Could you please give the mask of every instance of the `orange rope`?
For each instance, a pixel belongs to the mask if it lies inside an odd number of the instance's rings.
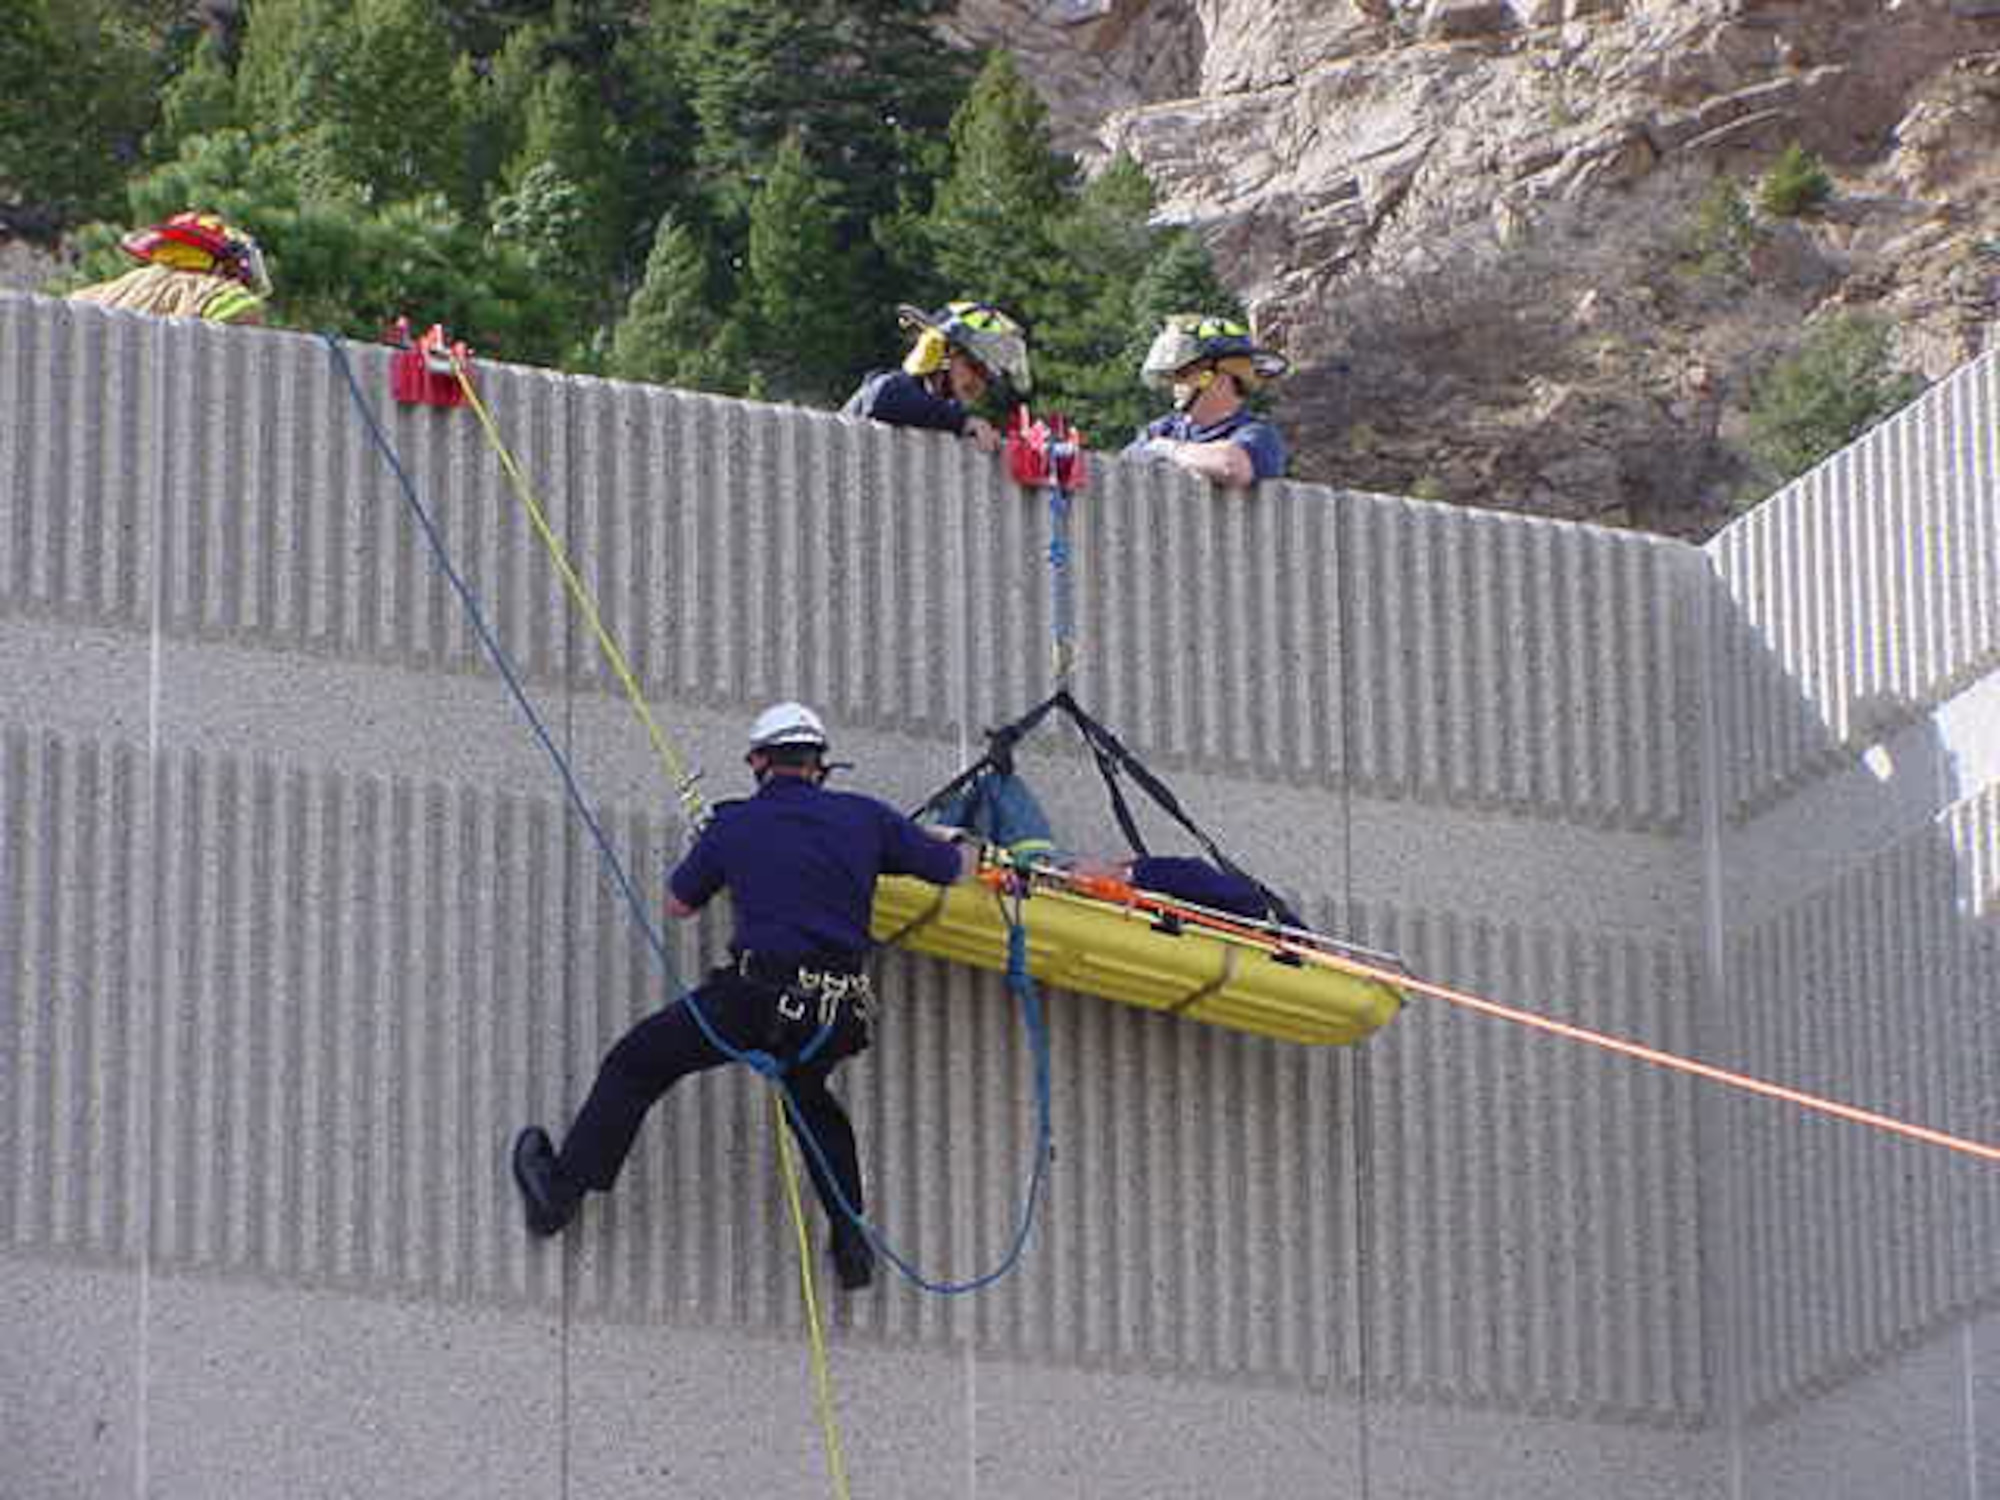
[[[1449,1004],[1740,1090],[1990,1162],[2000,1163],[2000,1147],[1923,1126],[1504,1004],[1386,968],[1277,937],[1276,950],[1336,970],[1444,1001]],[[1204,910],[1192,910],[1114,879],[1084,876],[1066,882],[1081,893],[1109,902],[1182,918],[1216,930],[1269,943],[1275,935],[1253,924],[1233,922]]]
[[[1586,1028],[1559,1021],[1443,986],[1405,977],[1327,955],[1315,955],[1329,964],[1390,982],[1476,1012],[1529,1027],[1703,1079],[1995,1163],[2000,1163],[2000,1147],[1943,1132]]]

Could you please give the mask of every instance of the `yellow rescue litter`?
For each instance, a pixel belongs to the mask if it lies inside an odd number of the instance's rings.
[[[1331,967],[1324,960],[1343,951],[1339,944],[1291,929],[1273,928],[1157,896],[1114,880],[1074,877],[1043,868],[1028,875],[988,868],[979,882],[939,888],[902,876],[879,879],[871,926],[875,940],[998,972],[1007,969],[1011,881],[1028,879],[1028,894],[1018,910],[1026,933],[1029,972],[1045,984],[1226,1027],[1300,1043],[1341,1045],[1357,1042],[1393,1019],[1403,1002],[1402,990],[1384,980]]]

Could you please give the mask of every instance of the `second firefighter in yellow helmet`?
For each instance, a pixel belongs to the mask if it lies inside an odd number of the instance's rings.
[[[1002,439],[994,426],[971,410],[990,392],[1003,403],[1026,399],[1032,386],[1026,338],[1020,323],[986,302],[954,301],[933,314],[906,304],[899,307],[899,322],[916,337],[900,369],[872,371],[843,406],[843,415],[864,417],[896,425],[929,428],[964,435],[985,452],[997,452]]]
[[[1147,384],[1171,395],[1175,410],[1149,424],[1124,451],[1127,456],[1163,459],[1224,487],[1246,488],[1258,480],[1282,477],[1289,461],[1285,445],[1276,428],[1246,408],[1246,396],[1289,368],[1283,356],[1260,345],[1243,324],[1229,318],[1203,314],[1180,314],[1169,317],[1149,348],[1140,373]]]

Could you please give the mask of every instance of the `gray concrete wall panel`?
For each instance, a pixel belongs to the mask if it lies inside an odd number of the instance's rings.
[[[1807,1500],[1817,1496],[1901,1493],[1981,1500],[1992,1493],[1994,1459],[2000,1447],[1990,1423],[1980,1421],[2000,1393],[1993,1376],[2000,1347],[2000,1328],[1991,1314],[1915,1348],[1801,1409],[1788,1410],[1744,1435],[1742,1492],[1776,1500]]]
[[[1742,1065],[1753,1073],[1976,1139],[2000,1138],[1995,1065],[2000,1045],[1979,948],[1984,935],[1965,923],[1960,866],[1948,828],[1920,833],[1861,863],[1775,919],[1732,936],[1727,1009]],[[1746,1396],[1757,1406],[1787,1402],[1894,1355],[2000,1292],[2000,1184],[1989,1167],[1781,1109],[1747,1105],[1741,1111],[1737,1168],[1743,1175],[1746,1347],[1756,1352]]]
[[[1458,1405],[1549,1411],[1614,1420],[1695,1424],[1706,1414],[1693,1086],[1685,1079],[1579,1049],[1420,999],[1359,1057],[1362,1152],[1353,1164],[1366,1215],[1363,1269],[1371,1388]],[[1427,979],[1684,1053],[1689,1049],[1693,977],[1676,944],[1585,931],[1502,927],[1445,913],[1371,914],[1370,938],[1401,950]]]
[[[40,1248],[97,1259],[137,1253],[146,1198],[132,1147],[146,1130],[144,1077],[128,1044],[132,1016],[141,1013],[152,967],[144,925],[131,921],[146,897],[143,852],[147,779],[144,753],[116,743],[68,742],[45,733],[10,726],[0,733],[0,916],[0,981],[11,1001],[0,1012],[0,1070],[6,1078],[6,1191],[0,1194],[0,1239],[19,1249]]]
[[[1920,716],[2000,663],[2000,435],[1993,420],[2000,370],[1989,357],[1969,365],[1722,534],[1707,550],[1734,608],[1718,685],[1724,806],[1739,821]]]
[[[0,478],[9,497],[62,495],[62,505],[11,503],[0,531],[0,595],[9,609],[113,621],[136,629],[148,625],[153,560],[147,550],[148,521],[161,479],[151,460],[168,391],[160,372],[171,350],[185,348],[164,329],[137,319],[94,316],[37,299],[0,298],[0,408],[8,413],[9,441],[0,446]]]
[[[659,1109],[615,1194],[559,1247],[526,1240],[501,1157],[518,1122],[566,1119],[610,1042],[721,948],[720,919],[677,932],[663,973],[438,571],[323,344],[0,297],[0,1120],[0,1242],[10,1330],[56,1326],[87,1346],[3,1365],[2,1411],[45,1369],[73,1382],[115,1365],[137,1416],[73,1471],[136,1494],[413,1492],[523,1494],[822,1490],[799,1347],[803,1318],[764,1089],[740,1073],[693,1082]],[[1079,696],[1174,782],[1190,809],[1327,928],[1405,952],[1427,976],[1682,1052],[1719,1035],[1755,1067],[1993,1137],[1990,1021],[2000,822],[1976,740],[1991,652],[1981,366],[1851,462],[1843,459],[1711,549],[1290,484],[1230,497],[1160,468],[1104,461],[1074,513]],[[1493,1494],[1729,1493],[1720,1429],[1740,1473],[1786,1463],[1787,1424],[1878,1377],[1912,1381],[1935,1408],[1941,1348],[1992,1294],[1993,1192],[1960,1164],[1716,1097],[1684,1080],[1422,1002],[1358,1051],[1295,1048],[1051,992],[1057,1161],[1021,1272],[978,1298],[837,1298],[831,1329],[870,1494],[1440,1493],[1475,1459]],[[1047,507],[962,443],[767,406],[493,366],[481,387],[651,700],[717,797],[738,793],[744,716],[777,695],[815,701],[868,788],[908,806],[1048,689]],[[1029,1057],[999,980],[896,952],[881,1044],[845,1074],[882,1224],[928,1272],[965,1276],[1005,1248],[1034,1141]],[[384,351],[350,347],[357,377],[651,911],[683,836],[659,767],[469,414],[393,408]],[[1871,671],[1906,696],[1898,734],[1938,733],[1922,786],[1838,781],[1886,719],[1820,720]],[[1056,730],[1023,753],[1066,842],[1109,850],[1117,839],[1087,758]],[[57,1474],[80,1427],[37,1423],[27,1475]],[[717,1382],[768,1402],[719,1421],[689,1398]],[[1743,1142],[1741,1173],[1709,1192],[1718,1118]],[[1696,631],[1742,621],[1709,684]],[[1720,784],[1729,819],[1711,869],[1700,821]],[[1876,996],[1895,987],[1927,1025],[1888,1026]],[[261,1346],[287,1339],[326,1351],[318,1365]]]
[[[1643,537],[1371,496],[1343,496],[1339,628],[1352,639],[1346,653],[1353,674],[1341,703],[1355,789],[1406,801],[1441,801],[1513,809],[1540,818],[1565,818],[1596,826],[1672,830],[1686,809],[1683,699],[1673,644],[1679,583],[1672,549]]]
[[[1707,549],[1724,589],[1715,786],[1722,815],[1724,980],[1719,1018],[1731,1057],[1752,1073],[1979,1140],[2000,1139],[2000,1041],[1992,1022],[1991,902],[2000,686],[2000,534],[1994,522],[1993,362],[1976,362],[1733,527]],[[1756,1485],[1776,1493],[1812,1493],[1806,1452],[1826,1437],[1820,1406],[1846,1404],[1856,1383],[1940,1413],[1962,1405],[1963,1380],[1936,1351],[1955,1346],[1958,1327],[2000,1291],[1995,1181],[1989,1167],[1779,1109],[1740,1103],[1734,1109],[1730,1212],[1715,1222],[1736,1272],[1738,1398],[1757,1431],[1747,1461]],[[1946,1445],[1944,1472],[1963,1473],[1963,1445]]]
[[[0,1311],[8,1334],[0,1345],[0,1434],[5,1446],[0,1478],[7,1494],[42,1500],[98,1500],[104,1496],[142,1493],[143,1469],[150,1447],[146,1386],[143,1300],[136,1272],[98,1267],[62,1267],[12,1254],[0,1255]]]

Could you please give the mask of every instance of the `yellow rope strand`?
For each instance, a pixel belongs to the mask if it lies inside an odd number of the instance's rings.
[[[504,472],[555,565],[569,595],[585,617],[603,655],[620,680],[660,758],[690,826],[698,827],[707,820],[706,804],[695,786],[695,777],[660,729],[624,654],[605,627],[591,595],[578,576],[493,419],[474,386],[462,358],[454,352],[453,367],[468,402],[477,417]]]
[[[574,569],[490,413],[473,386],[462,357],[453,354],[454,372],[499,462],[563,580],[568,595],[584,615],[603,654],[616,673],[660,757],[690,823],[699,826],[706,818],[706,806],[686,765],[662,732],[621,649],[604,624],[591,596]],[[783,1178],[799,1245],[801,1281],[809,1327],[816,1396],[831,1479],[837,1500],[849,1500],[849,1488],[833,1406],[830,1370],[821,1313],[812,1271],[813,1256],[779,1085],[773,1086],[774,1126]]]
[[[817,1406],[830,1475],[837,1500],[848,1500],[849,1492],[845,1465],[834,1413],[829,1362],[812,1269],[813,1261],[798,1179],[798,1172],[788,1138],[784,1104],[780,1091],[783,1085],[775,1085],[771,1091],[779,1158],[798,1243],[800,1258],[800,1277],[810,1333]]]

